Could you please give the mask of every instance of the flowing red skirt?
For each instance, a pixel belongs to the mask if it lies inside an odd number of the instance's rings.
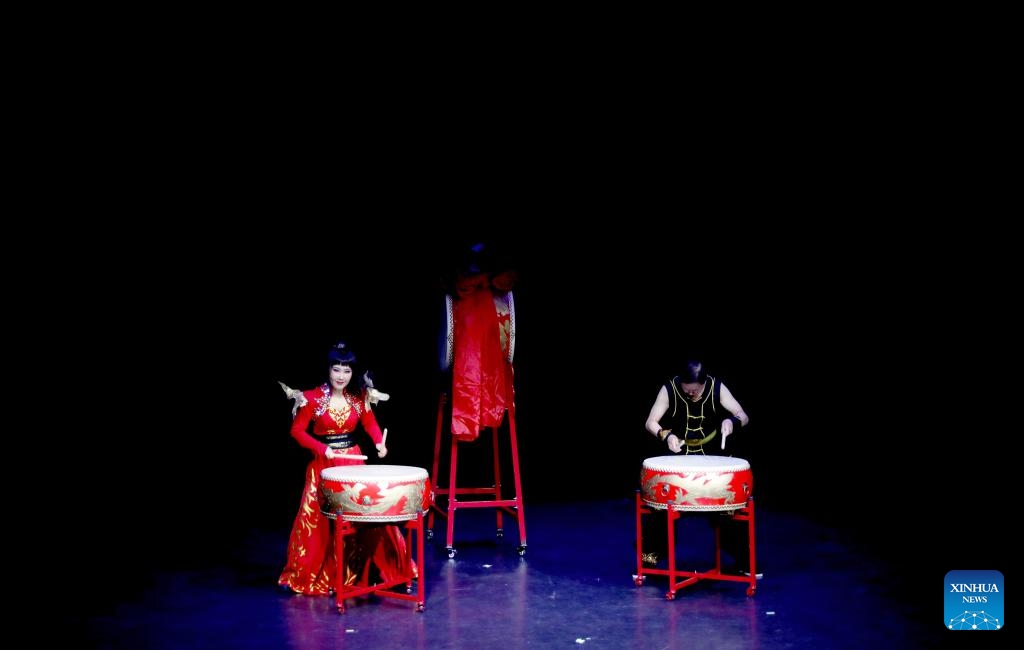
[[[329,460],[317,457],[308,464],[301,502],[290,533],[285,566],[278,580],[280,586],[304,595],[327,595],[333,592],[339,563],[336,557],[334,539],[335,522],[320,511],[320,472],[327,467],[365,464],[361,461]],[[418,577],[417,566],[409,559],[405,537],[398,526],[393,524],[356,524],[354,532],[344,540],[344,584],[364,586],[384,581],[398,580],[405,576]]]

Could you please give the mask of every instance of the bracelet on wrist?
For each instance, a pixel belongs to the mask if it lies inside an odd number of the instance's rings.
[[[671,429],[665,429],[663,428],[658,430],[657,436],[660,441],[665,441],[671,433]]]

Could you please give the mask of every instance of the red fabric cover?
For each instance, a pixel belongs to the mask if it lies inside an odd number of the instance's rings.
[[[464,282],[459,285],[459,295],[453,302],[454,337],[453,348],[452,427],[452,436],[461,441],[476,441],[482,427],[500,427],[505,410],[509,405],[512,367],[502,347],[499,329],[499,322],[492,291],[484,275],[480,283]]]

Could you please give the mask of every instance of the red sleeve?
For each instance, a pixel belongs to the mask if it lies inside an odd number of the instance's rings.
[[[372,410],[370,408],[368,403],[360,420],[364,429],[371,438],[375,445],[381,443],[383,439],[383,435],[378,423]]]
[[[313,417],[313,401],[307,397],[307,402],[304,406],[300,407],[292,423],[290,431],[293,438],[303,447],[310,450],[315,456],[325,456],[327,445],[321,442],[308,433],[309,425]]]

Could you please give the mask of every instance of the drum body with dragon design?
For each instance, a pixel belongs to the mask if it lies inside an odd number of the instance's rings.
[[[685,455],[652,457],[644,461],[640,479],[642,500],[653,508],[683,511],[731,511],[744,507],[752,493],[753,479],[749,463],[744,459],[721,456],[691,454]]]
[[[351,465],[327,468],[321,471],[321,510],[327,516],[333,519],[340,515],[345,520],[355,522],[375,522],[406,521],[416,519],[419,513],[427,511],[433,502],[433,493],[427,471],[423,468],[395,465]]]

